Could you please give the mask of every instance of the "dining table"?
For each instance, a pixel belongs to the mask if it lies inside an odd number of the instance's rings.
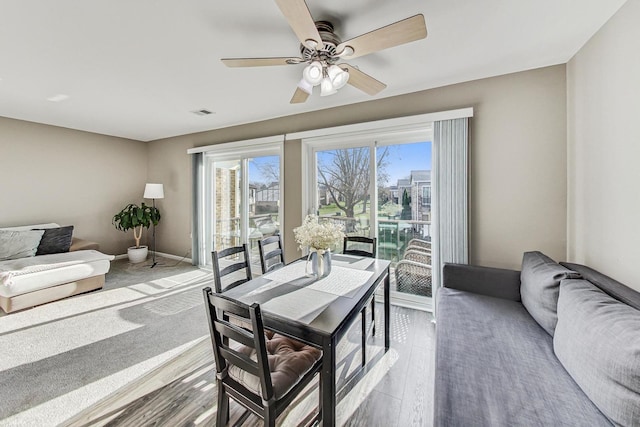
[[[365,257],[332,253],[330,273],[325,277],[319,278],[309,273],[306,258],[295,261],[279,269],[253,279],[226,291],[224,295],[247,304],[260,303],[265,328],[320,348],[323,353],[319,384],[322,404],[320,410],[322,426],[334,426],[336,422],[337,389],[336,380],[336,346],[381,285],[384,290],[384,352],[390,348],[390,304],[389,261]]]

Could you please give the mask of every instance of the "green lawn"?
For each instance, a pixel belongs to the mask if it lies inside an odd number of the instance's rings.
[[[321,206],[319,209],[319,216],[333,216],[337,213],[340,213],[341,216],[345,216],[344,211],[340,210],[334,203],[326,206]],[[378,218],[381,219],[388,218],[390,213],[396,215],[400,213],[401,208],[397,205],[393,205],[388,207],[384,206],[378,213]],[[370,213],[361,213],[362,209],[362,203],[359,203],[354,209],[356,218],[363,217],[368,217]],[[369,210],[369,206],[367,206],[367,210]]]

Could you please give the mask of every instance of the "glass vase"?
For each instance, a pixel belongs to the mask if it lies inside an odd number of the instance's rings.
[[[325,250],[319,250],[311,249],[307,261],[306,270],[308,275],[317,277],[318,279],[329,275],[331,271],[331,253],[329,249]],[[309,274],[309,267],[312,270]]]

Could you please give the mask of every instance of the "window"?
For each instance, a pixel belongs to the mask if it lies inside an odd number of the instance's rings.
[[[422,185],[422,205],[424,206],[431,205],[431,187],[430,183],[426,184],[426,183]]]

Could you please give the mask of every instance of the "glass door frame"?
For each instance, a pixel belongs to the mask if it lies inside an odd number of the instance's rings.
[[[213,248],[212,234],[214,229],[214,204],[216,199],[215,188],[213,184],[214,162],[239,160],[241,171],[240,183],[241,187],[240,210],[240,244],[248,242],[248,230],[249,220],[248,215],[249,197],[249,172],[248,163],[251,158],[267,156],[279,156],[280,177],[279,175],[280,201],[278,208],[279,223],[284,224],[284,153],[283,138],[268,138],[259,140],[243,141],[213,146],[203,153],[202,196],[202,226],[200,230],[200,252],[201,267],[211,267],[211,252]]]
[[[370,165],[375,165],[369,169],[370,177],[370,210],[369,215],[370,237],[377,236],[378,232],[378,205],[377,160],[377,152],[378,148],[400,144],[418,143],[428,141],[433,141],[433,122],[428,122],[389,128],[383,128],[358,132],[348,132],[302,139],[302,168],[303,184],[302,207],[303,217],[307,214],[317,213],[318,209],[317,203],[318,199],[317,186],[318,179],[317,164],[317,152],[322,151],[366,147],[370,148]],[[391,290],[392,303],[431,311],[433,298],[418,296]],[[432,213],[438,201],[432,197]],[[437,235],[433,235],[433,246],[437,245]],[[435,161],[435,153],[432,146],[432,161]],[[437,288],[435,283],[433,289]]]

